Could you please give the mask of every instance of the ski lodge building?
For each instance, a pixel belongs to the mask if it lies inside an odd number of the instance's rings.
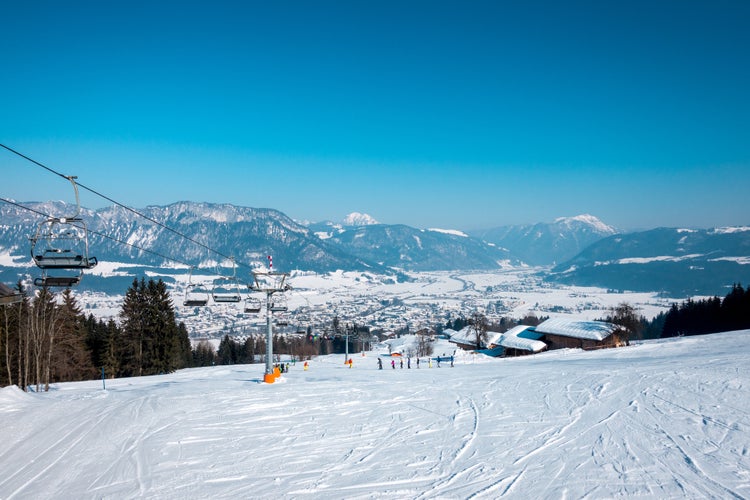
[[[616,347],[624,345],[619,335],[620,326],[607,322],[575,320],[564,318],[552,318],[536,326],[520,325],[504,333],[487,331],[488,337],[486,342],[479,351],[490,356],[516,356],[533,354],[547,350],[570,348],[578,348],[587,350]],[[468,326],[458,332],[452,332],[449,341],[466,350],[476,350],[476,337],[472,327]]]

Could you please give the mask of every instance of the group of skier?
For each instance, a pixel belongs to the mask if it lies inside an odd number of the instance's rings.
[[[454,368],[454,355],[447,356],[444,354],[435,358],[437,366],[439,369],[441,361],[450,361],[450,366]],[[411,369],[411,357],[406,357],[406,365],[407,369]],[[378,361],[378,369],[383,370],[383,364],[382,359],[380,356],[377,361]],[[396,359],[392,358],[390,362],[392,369],[396,370]],[[399,364],[401,369],[405,368],[404,367],[404,358],[399,356]],[[432,362],[433,358],[427,357],[428,368],[432,368]],[[420,368],[421,359],[418,356],[416,359],[416,368]]]

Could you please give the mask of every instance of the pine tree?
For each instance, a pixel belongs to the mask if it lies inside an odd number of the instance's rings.
[[[145,317],[145,306],[146,302],[144,297],[145,281],[142,277],[141,282],[135,277],[131,286],[126,292],[120,314],[122,321],[122,329],[117,344],[117,355],[119,363],[118,376],[139,376],[143,374],[143,364]]]
[[[53,381],[69,381],[89,379],[94,378],[97,373],[91,360],[91,356],[85,341],[86,337],[85,319],[70,289],[66,289],[62,295],[62,303],[57,306],[59,311],[58,318],[58,330],[55,340],[54,348],[50,345],[50,361],[47,365]]]

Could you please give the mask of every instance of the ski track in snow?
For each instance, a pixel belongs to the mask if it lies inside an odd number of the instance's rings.
[[[595,498],[625,496],[653,498],[748,498],[750,494],[750,401],[746,396],[750,331],[645,343],[627,348],[589,352],[567,350],[514,359],[460,357],[455,367],[377,369],[375,353],[355,357],[353,369],[344,368],[342,355],[317,358],[305,372],[299,364],[274,384],[261,384],[263,365],[199,368],[161,376],[108,380],[106,392],[97,381],[55,385],[50,393],[26,394],[12,388],[0,389],[0,498],[267,498],[275,496],[294,498]]]

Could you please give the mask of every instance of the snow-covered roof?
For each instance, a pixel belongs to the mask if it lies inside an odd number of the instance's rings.
[[[528,339],[535,340],[540,340],[543,336],[543,334],[536,332],[535,327],[526,325],[519,325],[505,332],[505,336],[515,336]]]
[[[454,337],[452,336],[456,334],[459,333],[455,330],[448,328],[447,328],[442,331],[442,333],[445,335],[449,337]]]
[[[476,345],[476,334],[471,326],[467,326],[457,332],[454,332],[450,337],[450,342],[459,344]],[[492,336],[492,332],[488,332],[488,338]]]
[[[544,342],[537,340],[533,340],[515,336],[509,336],[503,335],[499,340],[498,344],[504,348],[509,349],[513,349],[529,351],[534,353],[542,351],[548,347]]]
[[[580,339],[601,341],[610,336],[618,327],[612,323],[597,321],[592,321],[572,320],[564,318],[551,318],[542,323],[535,328],[537,332],[545,334],[551,334]]]
[[[534,352],[539,352],[543,350],[548,346],[545,343],[538,340],[542,335],[536,332],[533,327],[525,325],[519,325],[503,333],[489,332],[488,345],[498,345],[504,348],[523,350]]]

